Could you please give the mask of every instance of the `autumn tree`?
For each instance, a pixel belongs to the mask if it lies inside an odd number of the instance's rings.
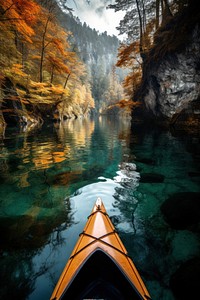
[[[65,77],[65,80],[63,88],[65,89],[67,85],[70,78],[74,81],[77,81],[82,76],[86,75],[86,70],[84,65],[80,60],[78,57],[76,52],[72,51],[71,52],[70,49],[66,53],[65,61],[68,66],[68,71]]]
[[[120,34],[127,34],[127,40],[120,46],[119,50],[117,66],[122,67],[126,67],[130,69],[130,74],[125,78],[124,85],[127,94],[131,96],[139,84],[142,76],[142,65],[149,51],[154,43],[154,34],[158,31],[159,27],[164,25],[175,14],[189,4],[189,0],[136,0],[132,1],[126,0],[116,0],[114,4],[109,5],[109,8],[115,9],[115,11],[125,11],[124,19],[120,21],[119,30]]]
[[[61,40],[58,36],[58,28],[59,30],[57,23],[56,24],[55,11],[56,7],[54,1],[49,1],[47,7],[45,8],[41,7],[38,17],[37,23],[35,27],[36,35],[34,39],[34,43],[39,53],[35,55],[34,59],[35,58],[39,60],[39,81],[43,83],[43,69],[45,60],[48,55],[49,55],[49,61],[51,61],[50,56],[52,59],[52,56],[56,56],[56,52],[60,52],[58,53],[62,54],[64,53],[63,43],[66,38],[66,34],[67,33],[62,30],[61,35],[63,35],[63,37]],[[54,64],[55,66],[55,61]]]
[[[70,104],[73,109],[77,108],[77,113],[87,113],[94,105],[94,101],[91,95],[91,89],[87,79],[85,67],[69,42],[68,37],[72,35],[60,26],[56,19],[56,6],[54,1],[38,0],[37,2],[32,0],[10,0],[6,1],[0,0],[0,37],[1,41],[0,56],[0,64],[1,68],[0,81],[4,82],[5,77],[12,81],[12,87],[11,96],[14,91],[16,97],[11,100],[21,101],[22,106],[25,104],[43,109],[42,107],[54,107],[60,102],[65,109]],[[3,101],[4,94],[2,89],[0,95]],[[80,91],[84,92],[82,97]],[[73,98],[73,94],[78,95]]]
[[[141,58],[139,52],[140,49],[139,42],[135,41],[128,45],[124,44],[121,44],[118,54],[118,60],[116,66],[130,70],[128,75],[125,78],[123,84],[126,95],[130,98],[133,94],[137,87],[140,82],[142,74],[142,63]]]
[[[108,85],[106,90],[104,91],[102,95],[102,99],[100,102],[100,112],[107,108],[108,106],[117,104],[118,102],[124,98],[124,91],[121,83],[118,78],[116,71],[116,67],[114,65],[111,70],[107,77],[107,81]]]
[[[1,60],[0,64],[8,67],[12,65],[12,63],[22,64],[24,68],[24,57],[25,49],[32,43],[32,39],[35,33],[33,29],[33,25],[37,19],[37,14],[39,10],[39,6],[35,2],[31,1],[23,0],[7,0],[9,1],[0,0],[0,23],[1,31],[0,29],[1,47]]]
[[[50,53],[47,57],[46,67],[50,74],[50,81],[51,85],[53,83],[55,74],[62,74],[64,72],[69,73],[69,71],[68,67],[64,64],[62,60],[51,54]]]
[[[153,28],[148,24],[152,23],[152,20],[155,20],[155,5],[154,1],[140,0],[131,1],[127,0],[124,1],[120,0],[115,0],[115,4],[109,5],[109,8],[115,9],[116,12],[121,10],[126,12],[124,18],[120,21],[120,25],[117,29],[119,30],[120,34],[126,34],[127,36],[128,43],[135,41],[139,41],[140,54],[142,58],[145,53],[146,49],[150,46],[148,45],[149,41],[149,35],[151,35]]]
[[[142,56],[153,42],[153,39],[149,39],[149,35],[153,36],[153,35],[160,25],[161,25],[175,14],[180,11],[185,7],[189,5],[190,0],[136,0],[132,1],[126,0],[115,0],[115,3],[108,6],[116,11],[125,11],[125,15],[118,28],[120,34],[127,34],[128,40],[130,42],[134,41],[139,40],[140,44],[140,52]],[[146,38],[148,35],[148,41],[147,43]],[[149,41],[151,43],[148,45]]]
[[[34,34],[34,31],[32,27],[37,17],[37,14],[39,10],[39,6],[33,1],[25,0],[11,0],[3,1],[5,0],[0,0],[0,6],[1,10],[0,17],[0,23],[2,24],[9,23],[9,27],[19,33],[23,36],[26,41],[32,42],[31,38]]]

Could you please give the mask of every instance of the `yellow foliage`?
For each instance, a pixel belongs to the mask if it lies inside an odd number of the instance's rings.
[[[57,95],[64,95],[62,94],[68,95],[69,91],[66,89],[62,89],[64,88],[60,85],[53,85],[51,88],[52,93],[56,94]]]
[[[17,88],[16,88],[22,103],[43,104],[52,105],[61,101],[65,104],[71,102],[82,114],[82,111],[87,112],[90,108],[94,107],[94,102],[89,85],[82,85],[83,77],[86,73],[85,65],[80,61],[76,53],[70,50],[71,47],[66,39],[72,34],[63,30],[56,21],[52,11],[48,10],[41,6],[34,0],[0,0],[0,38],[1,42],[0,55],[0,65],[2,74],[0,80],[1,82],[5,76],[9,77]],[[39,80],[44,82],[37,82]]]
[[[35,55],[31,55],[31,57],[34,61],[34,58],[36,60],[40,60],[40,55],[36,54],[38,55],[33,54]]]
[[[14,73],[15,76],[19,75],[20,76],[24,77],[28,75],[23,71],[23,66],[20,64],[13,64],[12,69],[11,67],[11,72]]]
[[[48,87],[51,86],[47,83],[42,82],[41,84],[41,82],[37,82],[31,81],[30,84],[30,88],[34,88],[38,89],[39,92],[40,90],[41,89],[45,89],[43,88]]]

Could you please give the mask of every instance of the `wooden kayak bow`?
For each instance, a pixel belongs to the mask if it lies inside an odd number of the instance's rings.
[[[78,299],[106,299],[121,300],[125,299],[129,300],[146,299],[151,299],[146,287],[137,270],[133,262],[129,256],[107,213],[102,201],[99,197],[95,204],[82,233],[80,235],[76,245],[59,279],[51,297],[51,300],[65,299],[73,300]]]

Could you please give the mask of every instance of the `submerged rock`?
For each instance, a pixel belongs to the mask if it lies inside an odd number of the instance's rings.
[[[170,286],[177,300],[183,300],[196,299],[198,298],[199,290],[200,269],[200,258],[194,258],[182,264],[179,268],[172,276],[170,280]]]
[[[21,215],[0,217],[0,225],[1,247],[2,250],[10,250],[14,251],[18,249],[35,249],[39,248],[43,246],[47,243],[49,236],[55,228],[67,220],[67,216],[65,211],[58,211],[53,209],[49,210],[41,210],[39,207],[35,209],[38,211],[37,216],[27,215]],[[39,217],[40,213],[42,216],[42,213],[45,214],[42,219]]]
[[[142,163],[148,165],[155,165],[155,160],[150,158],[142,157],[138,157],[138,155],[135,159],[135,161],[140,162],[138,163]]]
[[[166,221],[172,228],[177,229],[185,229],[197,224],[200,222],[200,193],[196,192],[189,192],[183,193],[175,193],[164,202],[161,207],[161,210],[164,216]]]
[[[140,177],[141,175],[140,182],[143,183],[162,183],[164,181],[165,177],[164,175],[155,173],[141,173]]]

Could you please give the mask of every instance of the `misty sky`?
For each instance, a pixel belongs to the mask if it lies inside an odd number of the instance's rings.
[[[113,3],[116,1],[112,0],[89,0],[91,1],[83,0],[67,0],[66,2],[69,7],[74,9],[73,14],[77,16],[78,16],[82,23],[85,22],[92,28],[94,28],[100,32],[105,32],[106,30],[109,35],[117,35],[120,33],[115,28],[119,25],[119,21],[123,18],[124,13],[123,12],[119,12],[115,13],[113,9],[106,9],[106,6],[111,3]]]

